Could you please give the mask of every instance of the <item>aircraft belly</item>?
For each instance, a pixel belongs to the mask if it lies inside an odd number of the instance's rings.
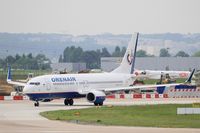
[[[51,92],[53,93],[48,92],[50,93],[30,93],[26,95],[29,96],[31,100],[32,100],[36,101],[34,100],[48,99],[63,98],[78,98],[85,97],[85,95],[81,95],[77,92]]]

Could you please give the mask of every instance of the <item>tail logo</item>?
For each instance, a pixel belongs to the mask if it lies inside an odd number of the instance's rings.
[[[127,53],[127,60],[130,66],[131,65],[133,61],[132,58],[133,60],[133,56],[132,52],[129,51],[128,55]]]

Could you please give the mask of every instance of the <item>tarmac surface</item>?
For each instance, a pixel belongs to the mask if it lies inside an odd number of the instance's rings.
[[[86,125],[84,125],[73,123],[64,122],[56,121],[49,120],[39,115],[40,112],[51,110],[58,110],[63,109],[61,110],[79,109],[84,108],[93,107],[93,104],[88,103],[86,100],[82,99],[83,100],[75,100],[74,106],[64,106],[63,100],[56,100],[52,102],[46,103],[40,103],[40,107],[34,107],[32,101],[22,100],[24,101],[0,101],[0,133],[100,133],[104,132],[115,133],[122,133],[120,132],[129,133],[134,133],[132,132],[141,133],[161,133],[159,132],[166,133],[186,133],[190,132],[195,133],[200,133],[200,129],[180,128],[163,128],[135,127],[113,126]],[[200,102],[200,98],[198,99],[142,99],[138,100],[126,99],[107,99],[104,105],[123,105],[156,104],[178,103],[183,104],[187,103]]]

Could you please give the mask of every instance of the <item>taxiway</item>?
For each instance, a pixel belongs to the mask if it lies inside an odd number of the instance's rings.
[[[63,100],[56,100],[52,102],[48,103],[41,103],[39,107],[34,107],[33,102],[25,100],[23,101],[0,101],[0,133],[57,133],[100,133],[104,132],[115,133],[122,133],[120,132],[130,133],[134,132],[141,133],[161,133],[159,132],[166,133],[170,132],[173,133],[186,133],[191,132],[196,133],[200,133],[200,129],[180,128],[159,128],[137,127],[110,126],[88,125],[83,125],[74,123],[55,121],[49,120],[40,116],[39,113],[44,111],[53,110],[61,110],[78,109],[92,107],[94,106],[83,99],[81,100],[75,100],[75,106],[64,106]],[[184,104],[187,103],[200,102],[200,99],[160,99],[162,100],[148,99],[135,100],[127,99],[106,99],[105,105],[124,105],[147,104],[155,104],[180,103]]]

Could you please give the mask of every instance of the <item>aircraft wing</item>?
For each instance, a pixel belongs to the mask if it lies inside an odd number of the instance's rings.
[[[160,87],[168,87],[180,85],[182,85],[185,83],[177,83],[175,84],[161,84],[155,85],[157,84],[147,85],[136,85],[132,86],[120,87],[106,88],[96,88],[96,90],[102,91],[106,94],[113,93],[119,91],[135,90],[142,89],[146,89]],[[78,93],[83,94],[88,94],[88,91],[81,91]]]
[[[19,82],[13,81],[11,79],[11,67],[9,65],[8,69],[7,78],[7,83],[13,85],[18,86],[22,86],[22,87],[26,85],[26,83]]]
[[[108,92],[119,91],[132,90],[139,89],[143,88],[141,89],[147,88],[151,88],[162,87],[166,86],[164,87],[169,87],[184,84],[182,83],[178,83],[176,84],[165,84],[153,85],[155,84],[149,85],[138,85],[125,87],[113,88],[107,88],[102,91]]]
[[[26,84],[27,83],[17,82],[9,80],[7,80],[7,83],[12,85],[19,86],[25,86]]]

